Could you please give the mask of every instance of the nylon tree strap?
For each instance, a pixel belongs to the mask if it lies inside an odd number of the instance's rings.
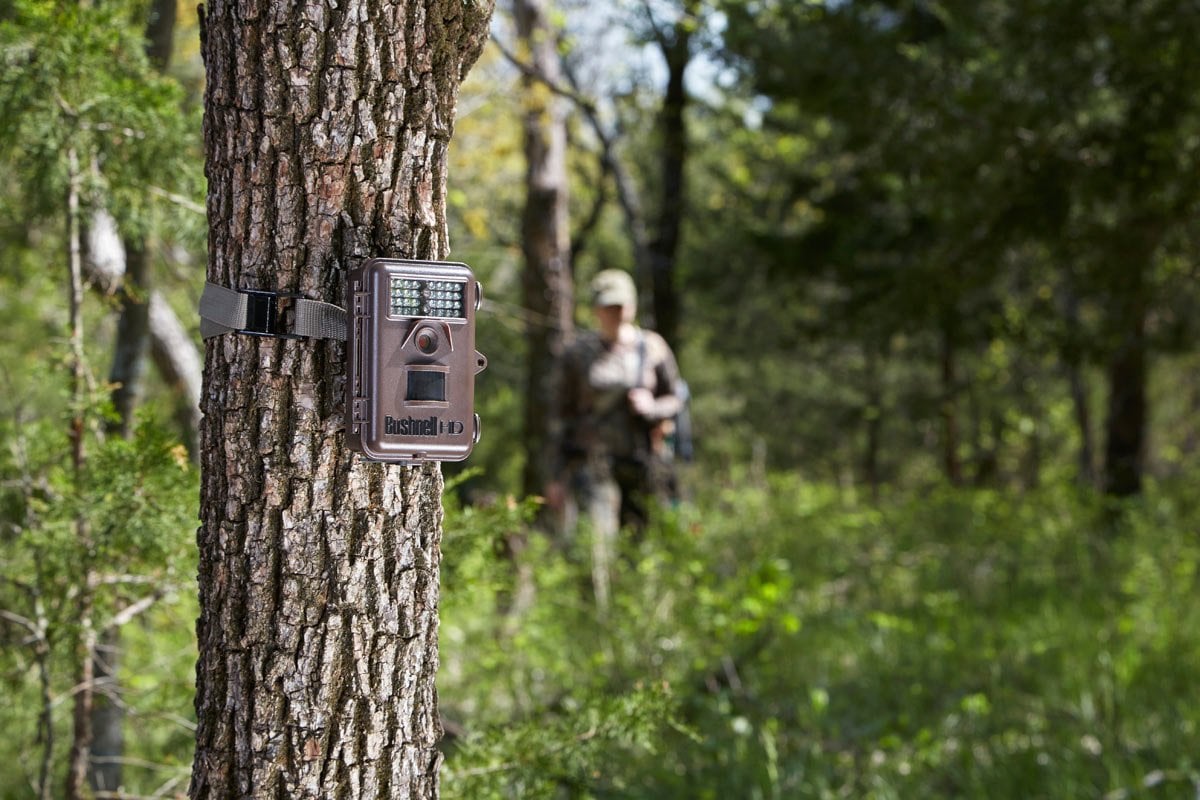
[[[231,332],[290,339],[309,338],[346,339],[346,311],[339,306],[302,297],[295,294],[257,290],[234,290],[206,282],[199,306],[202,338],[207,338]]]

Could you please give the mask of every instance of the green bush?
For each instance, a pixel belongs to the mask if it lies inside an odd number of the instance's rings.
[[[590,597],[587,561],[530,530],[522,506],[448,510],[445,550],[441,700],[458,736],[448,748],[446,794],[450,797],[1073,797],[1192,796],[1196,770],[1200,633],[1197,629],[1200,508],[1185,485],[1154,487],[1141,502],[1113,509],[1067,485],[1025,495],[956,490],[893,497],[872,508],[844,498],[835,490],[779,475],[760,487],[737,481],[705,493],[694,507],[663,515],[639,541],[626,540],[609,612],[599,613]]]

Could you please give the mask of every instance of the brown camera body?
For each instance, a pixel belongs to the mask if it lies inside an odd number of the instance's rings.
[[[376,258],[351,271],[347,285],[348,330],[347,335],[346,435],[348,446],[370,460],[413,464],[428,461],[460,461],[468,457],[480,435],[480,419],[474,412],[474,376],[486,367],[486,358],[475,350],[475,315],[481,301],[481,287],[466,264]]]

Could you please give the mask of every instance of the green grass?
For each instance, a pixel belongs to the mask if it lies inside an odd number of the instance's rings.
[[[442,581],[440,694],[448,730],[443,794],[448,798],[1133,798],[1194,798],[1200,777],[1200,591],[1200,500],[1189,482],[1151,486],[1143,500],[1116,507],[1064,484],[1025,494],[946,489],[896,495],[873,506],[833,488],[779,475],[758,486],[736,475],[702,492],[695,504],[663,515],[637,543],[627,537],[615,572],[611,607],[601,614],[591,596],[586,542],[563,546],[529,529],[533,506],[514,503],[462,510],[448,500]],[[148,793],[188,767],[193,597],[181,596],[128,629],[125,683],[133,711],[131,790]],[[4,660],[0,720],[11,735],[0,742],[0,797],[30,797],[36,683],[23,649],[10,647]],[[65,733],[69,703],[55,717]]]
[[[1199,779],[1197,721],[1200,716],[1200,595],[1197,591],[1200,515],[1188,486],[1153,487],[1143,501],[1118,509],[1066,486],[1025,495],[945,490],[888,499],[876,508],[847,501],[834,490],[779,476],[759,488],[736,485],[706,494],[697,506],[661,520],[638,546],[628,546],[610,614],[597,615],[586,590],[586,564],[561,554],[534,534],[521,560],[536,584],[532,606],[504,611],[515,586],[514,567],[493,555],[496,532],[521,529],[516,511],[452,512],[447,525],[441,694],[446,714],[469,732],[448,753],[446,791],[448,797],[926,798],[1194,797]],[[650,715],[613,707],[613,698],[644,698],[646,687],[656,687]],[[625,738],[596,734],[598,718],[631,731]]]

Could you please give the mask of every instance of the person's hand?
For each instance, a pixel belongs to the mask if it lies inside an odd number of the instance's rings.
[[[653,415],[656,407],[655,397],[650,389],[643,387],[630,389],[628,393],[628,401],[633,412],[642,417],[649,418]]]

